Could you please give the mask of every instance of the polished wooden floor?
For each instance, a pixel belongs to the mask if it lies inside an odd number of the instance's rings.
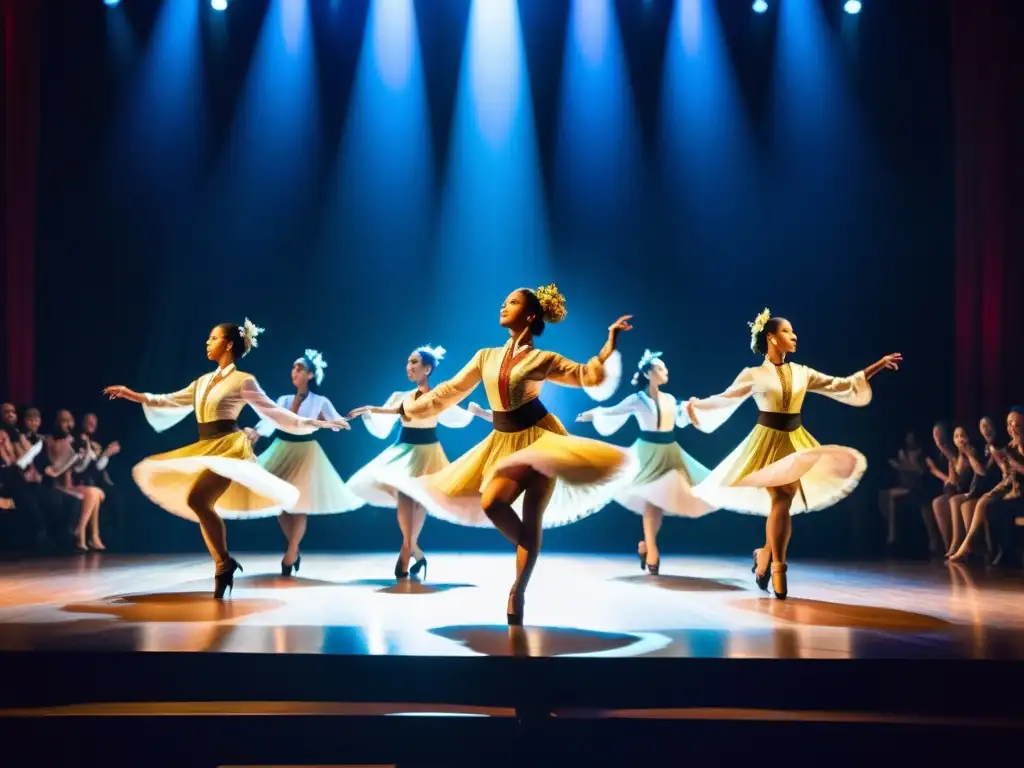
[[[526,630],[510,633],[504,625],[505,598],[514,568],[509,554],[430,554],[429,577],[425,582],[397,582],[388,575],[394,563],[390,554],[304,555],[300,576],[286,580],[277,575],[279,555],[238,555],[245,569],[230,600],[211,600],[211,562],[202,556],[119,557],[111,554],[0,564],[0,651],[142,651],[427,656],[656,657],[762,659],[1024,659],[1024,577],[1017,573],[932,564],[850,564],[794,563],[790,565],[790,599],[781,602],[755,589],[745,560],[721,558],[664,558],[661,577],[641,573],[635,557],[545,555],[540,562],[528,597]]]

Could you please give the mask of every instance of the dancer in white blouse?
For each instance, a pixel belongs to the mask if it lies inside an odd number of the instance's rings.
[[[766,591],[770,578],[776,598],[785,598],[788,592],[786,554],[791,534],[791,505],[799,492],[806,512],[830,507],[853,492],[868,465],[862,453],[844,446],[820,445],[802,426],[800,414],[805,394],[813,391],[852,406],[867,406],[873,395],[868,380],[883,369],[897,370],[903,357],[900,353],[889,354],[856,374],[843,378],[828,376],[802,365],[786,362],[786,356],[796,352],[797,336],[787,319],[772,316],[767,308],[750,324],[752,352],[765,356],[760,366],[745,368],[725,392],[702,400],[690,399],[685,413],[699,430],[711,433],[727,420],[746,399],[753,396],[759,411],[758,423],[744,441],[694,490],[696,494],[715,507],[767,516],[765,546],[754,551],[753,571],[757,585]]]
[[[295,507],[280,512],[278,519],[287,541],[287,548],[281,563],[281,575],[288,578],[301,567],[300,545],[307,529],[307,515],[337,514],[352,511],[364,505],[363,500],[348,489],[313,434],[295,435],[277,429],[274,421],[263,418],[255,429],[246,430],[253,445],[262,437],[276,437],[257,460],[267,471],[298,488],[301,493]],[[327,364],[320,353],[313,349],[306,349],[304,355],[293,362],[290,379],[297,392],[279,397],[276,404],[301,417],[336,421],[343,420],[330,400],[316,391],[322,383]],[[249,517],[264,516],[254,511]],[[274,510],[267,510],[266,515],[273,514]]]
[[[133,476],[142,491],[155,503],[175,515],[198,522],[209,551],[216,564],[214,597],[220,599],[233,584],[233,574],[242,567],[228,552],[223,516],[269,509],[290,509],[298,502],[300,490],[266,471],[255,459],[249,439],[237,425],[237,417],[247,404],[282,430],[295,434],[308,434],[320,428],[348,429],[345,419],[326,421],[302,417],[276,405],[263,391],[253,376],[238,370],[235,363],[256,346],[256,337],[262,330],[246,319],[244,326],[226,323],[213,327],[206,342],[207,358],[217,364],[217,371],[203,375],[181,391],[163,395],[136,392],[124,386],[110,386],[103,391],[112,399],[123,399],[142,404],[148,421],[158,431],[164,431],[195,412],[200,440],[182,448],[145,459],[133,468]]]
[[[700,517],[715,508],[693,494],[693,488],[709,474],[709,470],[686,453],[674,440],[674,427],[686,427],[690,421],[683,411],[683,404],[659,388],[669,382],[669,372],[661,357],[662,353],[646,350],[631,383],[639,390],[612,407],[596,407],[577,416],[577,422],[592,422],[597,432],[607,437],[622,428],[630,417],[635,417],[641,429],[640,436],[629,449],[638,468],[631,482],[615,495],[614,501],[642,517],[644,538],[637,545],[642,568],[657,576],[660,571],[660,551],[656,541],[665,514],[684,517]]]
[[[398,523],[403,539],[395,570],[395,577],[399,579],[426,574],[427,560],[417,540],[426,518],[425,508],[387,482],[386,475],[396,471],[408,477],[417,477],[433,473],[449,465],[449,461],[437,437],[436,428],[438,424],[451,428],[463,428],[471,422],[475,415],[490,422],[490,415],[474,403],[467,410],[455,405],[423,418],[404,421],[396,441],[354,475],[347,488],[373,506],[396,509]],[[368,431],[379,439],[387,439],[399,418],[399,407],[406,402],[411,403],[431,390],[429,378],[444,357],[445,348],[425,345],[414,350],[407,359],[406,372],[408,379],[416,385],[415,389],[392,393],[383,406],[364,406],[351,411],[349,418],[361,417]],[[410,568],[410,559],[415,561]]]

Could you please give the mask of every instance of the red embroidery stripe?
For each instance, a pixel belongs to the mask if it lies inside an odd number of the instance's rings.
[[[533,347],[524,347],[513,358],[512,353],[513,346],[511,343],[506,350],[499,370],[498,385],[498,389],[499,395],[503,409],[507,411],[511,410],[509,391],[509,381],[511,370]]]

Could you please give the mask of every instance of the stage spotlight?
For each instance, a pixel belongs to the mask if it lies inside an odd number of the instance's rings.
[[[228,6],[228,0],[211,0],[211,8],[216,11],[225,11]]]
[[[114,7],[120,4],[120,0],[104,0],[104,5],[108,7]]]
[[[856,14],[860,12],[862,7],[862,3],[858,0],[847,0],[844,6],[845,12],[849,14]]]
[[[752,6],[753,11],[757,13],[761,14],[765,13],[768,9],[768,3],[764,0],[755,0]]]

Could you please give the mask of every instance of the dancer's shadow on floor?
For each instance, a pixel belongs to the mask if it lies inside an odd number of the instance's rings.
[[[425,582],[415,579],[404,579],[398,580],[392,579],[363,579],[341,582],[339,586],[367,587],[376,588],[376,592],[386,594],[420,595],[441,593],[456,589],[475,588],[474,584],[453,583]]]
[[[638,642],[639,638],[630,634],[592,631],[570,628],[546,627],[505,627],[480,625],[442,627],[431,629],[430,633],[457,643],[477,653],[493,656],[541,657],[592,655],[620,651]]]
[[[681,575],[662,574],[655,576],[647,574],[639,574],[637,575],[613,577],[611,581],[628,584],[663,589],[671,591],[694,592],[744,591],[744,587],[733,583],[698,577]]]
[[[234,599],[215,600],[210,592],[170,592],[166,593],[139,594],[116,596],[90,602],[69,604],[62,608],[64,612],[106,615],[128,622],[217,622],[236,619],[277,609],[285,605],[282,601],[267,599]]]
[[[238,588],[269,589],[288,589],[299,588],[332,587],[340,586],[340,582],[295,576],[286,577],[275,574],[255,574],[250,576],[235,576],[235,583]]]
[[[751,598],[734,602],[736,607],[768,615],[775,619],[803,625],[885,631],[926,632],[947,630],[955,625],[950,622],[930,615],[874,606],[835,603],[797,598],[782,600],[771,598]]]

